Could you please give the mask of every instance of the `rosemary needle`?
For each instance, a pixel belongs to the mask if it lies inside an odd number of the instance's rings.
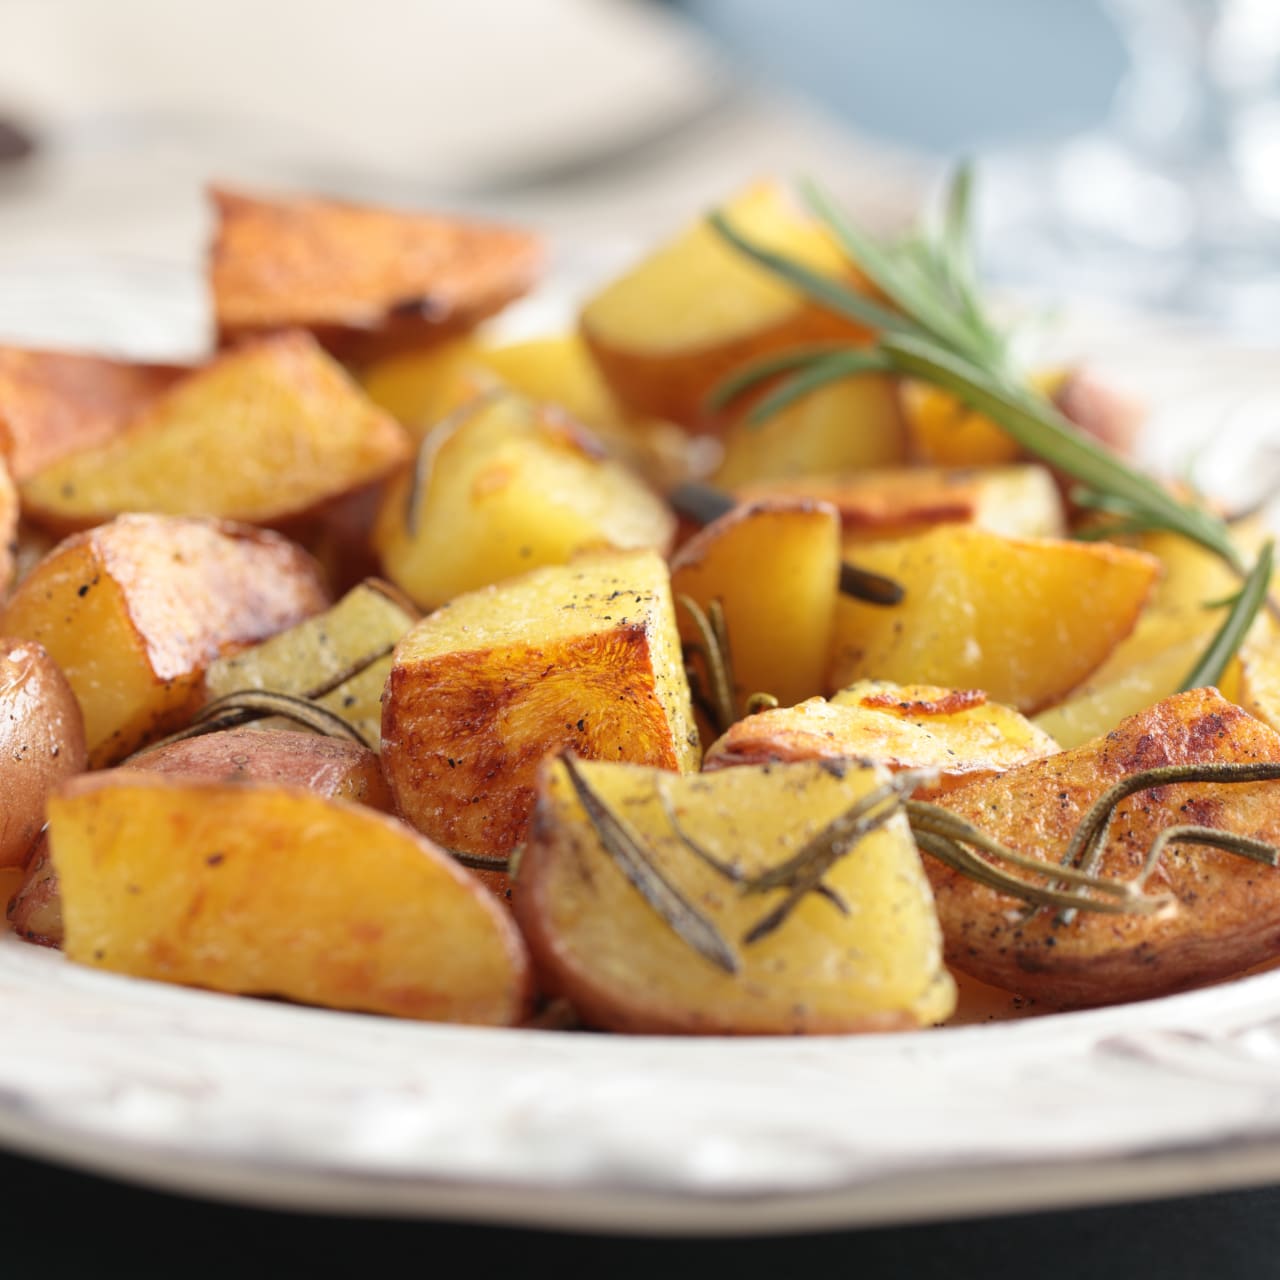
[[[844,347],[828,344],[775,353],[733,374],[712,393],[711,404],[718,408],[767,383],[774,384],[748,415],[757,422],[828,382],[871,372],[887,372],[930,382],[992,420],[1030,454],[1073,478],[1128,531],[1155,529],[1173,531],[1214,553],[1246,582],[1234,610],[1187,681],[1218,677],[1244,636],[1262,570],[1248,570],[1225,523],[1197,501],[1181,501],[1164,486],[1079,432],[1048,399],[1031,388],[1011,368],[1007,341],[985,310],[974,279],[970,215],[972,171],[965,165],[950,184],[940,225],[893,244],[880,244],[844,215],[821,188],[809,182],[801,190],[810,208],[858,270],[877,289],[880,300],[869,298],[841,279],[823,275],[742,235],[721,212],[710,216],[710,225],[731,245],[823,308],[874,330],[874,343],[851,339]]]

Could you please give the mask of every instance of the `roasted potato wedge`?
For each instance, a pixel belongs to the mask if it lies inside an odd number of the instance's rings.
[[[749,767],[683,778],[633,766],[582,762],[576,767],[596,798],[622,818],[646,848],[651,867],[714,928],[737,968],[732,973],[692,948],[638,890],[610,853],[579,798],[564,760],[545,766],[536,814],[515,878],[512,904],[546,985],[566,996],[591,1025],[626,1032],[729,1034],[843,1033],[917,1027],[944,1019],[954,1006],[954,985],[941,963],[939,936],[926,880],[904,818],[897,816],[832,867],[824,881],[848,911],[811,893],[777,929],[753,942],[746,937],[786,897],[786,889],[750,894],[707,860],[714,858],[738,878],[755,876],[780,865],[888,776],[881,770],[853,765],[838,770],[819,764]],[[705,857],[696,857],[672,824],[667,805]]]
[[[1176,693],[1197,664],[1221,618],[1221,610],[1205,612],[1200,617],[1149,610],[1143,613],[1131,634],[1122,640],[1091,676],[1060,703],[1036,715],[1035,723],[1067,749],[1079,746],[1114,729],[1125,717],[1134,715]],[[1238,695],[1241,678],[1241,661],[1233,658],[1219,683],[1224,694],[1234,701]]]
[[[259,640],[323,609],[327,602],[316,565],[301,550],[276,534],[223,522],[131,514],[61,542],[18,587],[0,615],[0,633],[39,642],[62,669],[82,708],[90,763],[95,767],[116,762],[147,740],[178,726],[199,705],[203,673],[209,662],[228,649]]]
[[[1173,896],[1171,909],[1157,915],[1080,913],[1068,924],[1050,909],[1028,918],[1014,899],[928,860],[950,964],[986,982],[1056,1005],[1090,1005],[1140,999],[1219,980],[1274,957],[1280,940],[1280,872],[1216,849],[1174,843],[1147,887]],[[1211,689],[1198,689],[1172,697],[1122,722],[1115,731],[1078,748],[955,788],[937,802],[1018,852],[1052,866],[1061,859],[1073,831],[1092,803],[1112,784],[1132,774],[1165,765],[1214,762],[1280,761],[1280,736]],[[1119,804],[1098,868],[1105,877],[1133,879],[1159,831],[1192,823],[1280,844],[1280,787],[1266,783],[1169,785],[1140,793]]]
[[[255,727],[228,730],[165,743],[135,757],[128,765],[128,770],[199,781],[230,783],[253,781],[303,789],[315,794],[365,805],[381,811],[391,810],[391,797],[375,754],[351,741],[288,731],[258,731]],[[9,906],[8,917],[16,931],[29,941],[56,947],[62,945],[63,929],[61,895],[57,873],[49,856],[47,836],[42,836],[29,856],[21,885]]]
[[[418,619],[418,613],[407,599],[386,584],[372,579],[352,589],[332,607],[250,647],[215,659],[204,672],[204,700],[208,702],[242,690],[265,690],[311,700],[347,721],[373,751],[379,750],[381,727],[381,698],[391,668],[393,647]],[[253,724],[258,729],[286,727],[278,719],[266,719]]]
[[[737,497],[746,501],[766,497],[805,497],[833,504],[840,513],[846,549],[855,560],[859,543],[911,536],[943,524],[968,524],[1009,537],[1062,537],[1067,530],[1059,491],[1047,469],[1030,463],[997,467],[948,469],[924,467],[875,469],[856,472],[764,480],[736,488]]]
[[[226,354],[176,385],[111,439],[53,462],[28,478],[20,488],[25,515],[57,531],[84,528],[128,511],[213,516],[261,524],[277,524],[303,516],[330,499],[378,480],[410,457],[410,443],[402,427],[367,400],[342,369],[301,332],[263,340]]]
[[[560,412],[499,391],[477,401],[441,426],[424,442],[417,467],[388,486],[373,534],[387,576],[423,608],[432,609],[459,595],[545,565],[565,564],[577,551],[598,547],[671,549],[676,520],[665,504],[637,477],[607,456],[595,439]]]
[[[717,484],[731,489],[780,477],[820,475],[871,468],[887,468],[903,462],[906,457],[905,431],[895,385],[886,376],[864,375],[818,389],[760,424],[750,420],[751,401],[737,407],[724,430],[724,455],[714,476]]]
[[[537,767],[544,754],[570,748],[582,757],[632,761],[672,770],[697,768],[699,752],[665,564],[652,551],[588,555],[567,566],[543,568],[498,586],[461,596],[417,624],[397,646],[383,708],[383,763],[400,812],[416,827],[448,849],[479,855],[505,855],[523,839],[534,800]]]
[[[1018,461],[1022,455],[1021,447],[988,417],[968,408],[948,392],[929,383],[906,378],[900,385],[901,404],[911,456],[922,465],[951,468],[996,466]]]
[[[62,891],[66,955],[75,961],[114,972],[223,991],[283,997],[304,1003],[438,1021],[508,1025],[522,1020],[531,992],[525,948],[509,915],[483,887],[446,855],[396,820],[359,806],[293,789],[250,783],[195,782],[121,771],[75,779],[49,802],[49,843]]]
[[[8,462],[17,481],[25,480],[66,455],[103,444],[141,414],[157,399],[191,371],[186,366],[130,362],[77,353],[0,346],[0,423],[8,438]]]
[[[913,538],[862,545],[858,550],[858,565],[894,578],[906,587],[904,602],[888,609],[842,597],[838,602],[831,685],[838,688],[869,678],[984,690],[990,698],[1028,714],[1060,700],[1095,669],[1134,626],[1159,570],[1158,561],[1143,553],[1110,545],[1048,540],[1009,539],[968,526],[944,526]]]
[[[579,333],[571,333],[513,343],[492,343],[470,336],[378,363],[364,372],[363,381],[369,396],[403,422],[417,438],[486,390],[503,387],[542,406],[553,406],[590,430],[611,456],[662,490],[696,474],[704,474],[717,457],[714,443],[710,450],[674,424],[629,413],[610,392]]]
[[[1049,736],[1011,708],[987,701],[983,692],[865,681],[840,692],[829,702],[817,697],[791,707],[763,711],[735,723],[705,754],[703,770],[776,762],[853,759],[881,764],[892,771],[923,768],[938,770],[938,786],[917,791],[919,795],[945,790],[975,776],[986,776],[1056,752],[1059,747]]]
[[[83,718],[77,700],[61,671],[40,644],[28,640],[0,639],[0,868],[22,865],[43,825],[46,796],[63,780],[85,769],[87,762]]]
[[[361,363],[404,349],[420,347],[473,326],[528,290],[538,277],[542,254],[537,238],[523,230],[421,212],[404,212],[313,198],[269,198],[216,188],[211,194],[218,223],[208,271],[219,341],[226,344],[266,332],[307,327],[327,349],[346,361]]]
[[[700,221],[590,299],[581,315],[581,331],[613,393],[631,410],[698,430],[719,430],[722,425],[706,406],[709,393],[725,378],[755,357],[785,348],[828,340],[855,340],[867,336],[855,326],[812,303],[724,241],[706,222]],[[734,226],[750,239],[823,273],[849,279],[849,269],[837,246],[821,226],[804,216],[775,184],[761,183],[728,202],[725,212]]]
[[[988,417],[969,409],[947,392],[931,384],[908,379],[901,385],[901,401],[911,456],[927,465],[960,466],[988,466],[1015,461],[1024,456],[1021,447]],[[1137,401],[1101,381],[1094,373],[1080,368],[1050,368],[1034,372],[1030,383],[1051,399],[1058,410],[1083,433],[1123,456],[1132,452],[1146,411]]]
[[[840,563],[839,517],[828,504],[800,499],[774,499],[737,507],[686,542],[671,562],[672,590],[678,600],[686,596],[705,611],[718,599],[723,609],[729,637],[737,708],[741,712],[751,694],[766,691],[788,706],[821,691],[830,650]],[[681,638],[687,644],[697,644],[701,638],[688,610],[677,609]]]

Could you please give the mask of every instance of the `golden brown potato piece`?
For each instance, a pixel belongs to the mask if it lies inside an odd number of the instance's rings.
[[[1087,680],[1072,691],[1065,700],[1035,716],[1035,723],[1066,748],[1077,747],[1114,729],[1125,717],[1134,715],[1177,692],[1196,665],[1222,619],[1222,610],[1200,611],[1199,615],[1170,613],[1149,607],[1140,617],[1132,633],[1121,642]],[[1237,701],[1241,679],[1241,661],[1233,659],[1219,682],[1221,690],[1231,701]],[[1255,715],[1258,709],[1247,707]]]
[[[1020,446],[986,416],[968,408],[948,392],[926,382],[906,378],[900,385],[901,408],[905,421],[911,456],[918,462],[927,466],[948,467],[981,467],[1001,465],[1017,461],[1023,455]]]
[[[989,418],[965,407],[959,400],[934,385],[907,378],[901,385],[901,403],[911,455],[921,463],[948,466],[988,466],[1015,461],[1024,456],[1022,448]],[[1029,382],[1052,400],[1057,409],[1082,432],[1124,456],[1131,453],[1146,412],[1142,406],[1126,395],[1100,381],[1096,375],[1084,369],[1049,368],[1035,372]]]
[[[327,603],[316,565],[299,548],[270,532],[213,521],[135,514],[62,541],[19,586],[0,615],[0,633],[40,642],[63,671],[82,708],[90,763],[96,767],[119,760],[143,742],[181,724],[199,704],[203,672],[209,662],[228,649],[264,638],[324,608]]]
[[[946,790],[970,778],[1001,772],[1022,763],[1054,753],[1059,749],[1052,739],[1012,709],[989,701],[981,691],[864,681],[843,691],[828,702],[818,697],[791,707],[764,711],[735,723],[705,754],[703,770],[771,762],[851,758],[881,764],[891,770],[933,768],[940,774],[936,790]]]
[[[907,589],[902,604],[886,609],[842,597],[837,604],[832,685],[838,688],[868,678],[983,689],[990,698],[1028,714],[1059,700],[1097,667],[1134,626],[1158,572],[1158,561],[1143,553],[1110,545],[1048,540],[1009,539],[968,526],[944,526],[914,538],[859,546],[857,564],[895,579]]]
[[[763,480],[736,489],[738,498],[745,500],[767,497],[806,497],[833,504],[840,513],[846,551],[856,560],[858,543],[923,533],[938,524],[970,524],[1009,537],[1061,537],[1067,531],[1060,494],[1048,470],[1033,464],[1018,465],[952,469],[925,467],[875,469],[857,472]]]
[[[129,511],[211,516],[274,525],[306,514],[324,502],[377,480],[408,458],[411,444],[401,427],[368,400],[342,369],[301,332],[263,340],[223,355],[179,384],[110,440],[54,462],[28,478],[20,488],[27,516],[58,531],[83,528]]]
[[[75,961],[115,972],[223,991],[278,996],[305,1003],[436,1021],[509,1025],[522,1019],[530,996],[526,951],[509,916],[484,888],[444,854],[396,820],[359,806],[288,788],[251,783],[208,783],[120,771],[72,780],[49,804],[49,842],[62,890],[66,955]]]
[[[687,596],[705,610],[719,599],[728,629],[737,707],[741,712],[752,693],[768,692],[786,706],[821,691],[830,650],[840,564],[839,517],[828,504],[803,500],[774,499],[737,507],[702,530],[681,548],[671,563],[672,590],[676,597]],[[687,610],[677,609],[681,639],[695,644],[700,636]]]
[[[1102,1004],[1144,998],[1221,979],[1275,956],[1280,940],[1280,872],[1214,849],[1174,844],[1148,888],[1173,894],[1175,907],[1162,915],[1080,913],[1066,925],[1049,909],[1028,919],[1016,901],[927,859],[951,964],[983,981],[1059,1005]],[[953,789],[938,802],[1020,853],[1050,864],[1060,859],[1077,824],[1094,801],[1113,783],[1136,772],[1171,764],[1240,761],[1280,761],[1280,736],[1208,688],[1177,695],[1121,723],[1113,733],[1076,749]],[[1121,802],[1104,849],[1100,874],[1127,881],[1137,873],[1153,839],[1165,827],[1195,823],[1280,844],[1280,790],[1274,782],[1230,785],[1187,784],[1146,791]]]
[[[380,747],[381,698],[391,666],[394,645],[420,617],[409,601],[384,582],[370,580],[355,587],[329,609],[245,649],[215,659],[204,672],[204,698],[206,702],[243,690],[264,690],[309,699],[347,721],[374,752]],[[255,722],[255,729],[287,727],[276,718]]]
[[[582,757],[632,761],[672,770],[697,768],[698,746],[665,564],[652,551],[588,555],[568,566],[544,568],[501,585],[460,597],[420,622],[398,645],[383,704],[383,763],[400,811],[412,824],[448,849],[480,855],[505,855],[522,839],[533,807],[537,766],[544,755],[569,747]]]
[[[570,333],[499,345],[470,336],[380,362],[365,371],[361,379],[370,397],[405,424],[417,439],[448,415],[486,390],[502,387],[544,406],[555,406],[595,435],[610,455],[662,490],[705,470],[715,461],[705,442],[694,441],[676,424],[630,414],[609,390],[579,333]]]
[[[513,905],[542,977],[593,1025],[626,1032],[728,1034],[840,1033],[911,1028],[943,1020],[954,1006],[954,985],[941,963],[939,933],[923,870],[905,822],[900,814],[832,867],[824,882],[848,910],[810,893],[775,931],[752,942],[746,936],[785,897],[785,889],[750,895],[682,843],[662,803],[663,791],[685,834],[738,877],[750,877],[780,865],[887,776],[882,770],[852,765],[840,770],[816,763],[736,769],[684,778],[626,765],[581,763],[577,766],[590,788],[639,835],[660,873],[714,928],[738,966],[730,973],[693,949],[639,893],[603,844],[576,794],[564,761],[551,761],[544,770],[535,820],[515,877]]]
[[[86,768],[84,725],[80,708],[65,677],[41,645],[25,639],[0,639],[0,867],[21,866],[44,822],[45,801],[50,791],[62,780]]]
[[[718,430],[721,425],[707,409],[707,395],[726,377],[756,357],[787,348],[830,340],[860,340],[867,335],[849,322],[817,306],[725,242],[704,220],[669,242],[589,301],[581,316],[581,331],[611,389],[629,409],[698,430]],[[732,224],[747,237],[823,273],[857,284],[842,253],[822,227],[802,214],[777,185],[762,182],[730,201],[725,211]]]
[[[543,255],[537,238],[528,232],[478,221],[418,212],[406,212],[313,198],[269,198],[215,188],[211,193],[218,225],[208,268],[219,341],[224,344],[262,333],[297,327],[310,329],[324,346],[344,360],[360,363],[402,349],[419,347],[473,326],[527,291],[537,279]]]
[[[191,371],[185,366],[128,362],[94,355],[0,346],[0,423],[8,433],[9,463],[15,478],[24,481],[63,456],[104,443],[145,410],[156,399]]]
[[[720,487],[734,488],[779,477],[819,475],[873,468],[887,468],[903,462],[907,456],[905,432],[895,384],[887,377],[863,375],[816,390],[761,424],[750,421],[750,403],[737,406],[725,429],[724,455],[713,479]]]
[[[375,754],[351,741],[289,731],[256,731],[256,727],[227,730],[163,744],[130,760],[128,770],[210,782],[232,783],[254,781],[304,789],[315,794],[365,805],[384,812],[392,809],[391,797]],[[28,858],[21,885],[9,908],[9,918],[16,931],[27,940],[50,946],[62,946],[63,934],[62,910],[58,876],[49,857],[47,838],[42,836]]]
[[[386,575],[424,609],[435,608],[462,593],[508,579],[536,567],[566,563],[577,551],[593,548],[654,548],[665,555],[675,534],[675,518],[665,504],[631,472],[607,456],[595,439],[557,410],[538,406],[518,396],[500,392],[481,398],[436,429],[424,443],[417,467],[388,486],[373,535]]]

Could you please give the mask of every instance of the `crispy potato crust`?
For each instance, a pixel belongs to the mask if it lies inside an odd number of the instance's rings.
[[[1177,908],[1164,916],[1079,914],[1071,924],[1061,924],[1051,910],[1027,918],[1017,902],[926,858],[951,965],[986,982],[1057,1005],[1093,1005],[1145,998],[1222,979],[1275,956],[1280,940],[1280,872],[1223,852],[1195,846],[1173,846],[1150,882],[1150,890],[1172,893]],[[1122,722],[1114,732],[1076,749],[953,789],[938,801],[1019,852],[1048,863],[1059,858],[1089,805],[1113,783],[1136,772],[1168,764],[1217,761],[1280,761],[1280,736],[1208,688],[1173,696]],[[1106,876],[1132,878],[1159,830],[1175,824],[1204,825],[1280,844],[1280,784],[1174,785],[1139,794],[1120,804],[1099,870]]]
[[[295,327],[308,328],[327,349],[344,360],[359,363],[438,340],[443,336],[470,328],[528,290],[539,275],[542,253],[538,239],[528,232],[482,222],[424,213],[403,212],[314,198],[267,198],[216,188],[211,193],[218,225],[208,268],[220,343],[224,344],[266,332]]]
[[[325,608],[327,601],[317,566],[302,550],[275,534],[225,522],[132,514],[64,540],[27,577],[10,598],[0,618],[0,631],[40,642],[60,666],[82,707],[91,765],[112,764],[146,740],[179,725],[198,704],[202,673],[209,662],[230,648],[259,640]]]
[[[873,761],[893,770],[928,768],[938,770],[938,786],[918,791],[918,795],[949,789],[973,777],[997,773],[1057,751],[1054,741],[1011,708],[988,702],[981,692],[937,689],[927,686],[897,686],[867,681],[837,695],[830,703],[816,697],[793,707],[767,710],[738,721],[705,753],[704,770],[780,761],[859,759]]]
[[[184,366],[127,362],[93,355],[0,346],[0,418],[9,438],[9,462],[16,480],[23,481],[65,455],[104,443],[191,370]]]

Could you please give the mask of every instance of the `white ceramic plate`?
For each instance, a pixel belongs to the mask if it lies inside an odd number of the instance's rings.
[[[75,967],[61,955],[0,938],[0,1141],[17,1150],[165,1187],[261,1204],[602,1229],[740,1233],[912,1220],[1204,1190],[1280,1179],[1280,971],[1194,993],[1120,1008],[902,1035],[842,1039],[706,1041],[436,1027],[312,1010],[144,983]],[[1204,473],[1218,489],[1256,489],[1270,467],[1267,440],[1280,440],[1280,371],[1268,353],[1222,349],[1146,324],[1095,315],[1060,334],[1059,345],[1086,352],[1151,398],[1151,453],[1166,464],[1209,439]],[[129,263],[0,265],[0,338],[108,346],[153,355],[179,353],[200,342],[200,307],[193,283]]]

